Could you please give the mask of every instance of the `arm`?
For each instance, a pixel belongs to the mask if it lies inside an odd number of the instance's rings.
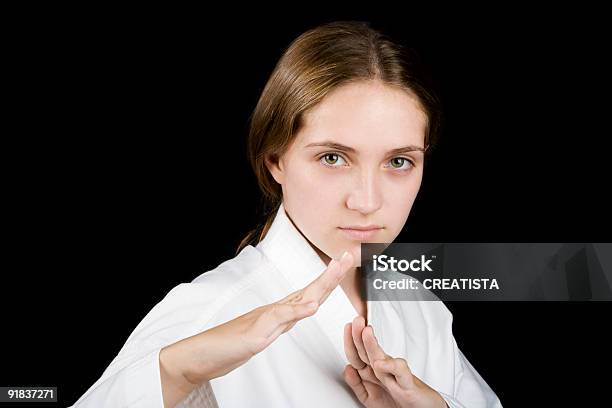
[[[104,374],[73,406],[78,408],[127,406],[134,407],[163,407],[159,370],[159,349],[153,349],[140,356],[132,358],[132,362],[111,375],[110,368]]]
[[[184,400],[197,386],[197,384],[190,382],[185,374],[187,370],[186,362],[189,361],[185,358],[187,354],[183,342],[178,342],[161,349],[159,356],[160,378],[164,407],[174,407],[180,402]]]
[[[137,358],[133,357],[134,362],[110,375],[113,364],[96,383],[75,403],[74,407],[78,408],[85,407],[112,407],[125,406],[141,408],[159,407],[163,408],[174,407],[182,401],[188,401],[187,406],[194,406],[206,408],[218,408],[217,402],[208,382],[191,383],[186,375],[189,371],[187,355],[191,350],[185,339],[165,347],[158,347]],[[112,363],[118,363],[118,358]],[[194,392],[197,388],[201,389]]]
[[[347,251],[340,261],[332,260],[324,272],[307,286],[276,302],[258,307],[225,323],[180,339],[175,315],[190,322],[192,313],[186,313],[185,308],[163,307],[149,315],[161,315],[160,319],[146,318],[129,338],[126,344],[101,377],[76,403],[75,407],[114,407],[119,406],[142,407],[170,407],[187,398],[187,406],[209,406],[210,388],[209,380],[220,377],[232,371],[266,348],[282,334],[291,329],[297,321],[313,315],[341,280],[352,263],[352,256]],[[175,290],[173,298],[177,298],[179,292]],[[185,333],[185,329],[181,329],[180,333]],[[177,313],[169,313],[170,309]],[[175,340],[168,340],[170,336]]]

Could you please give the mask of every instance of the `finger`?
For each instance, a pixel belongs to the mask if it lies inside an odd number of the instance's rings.
[[[388,388],[392,387],[396,380],[391,374],[383,370],[377,369],[379,362],[388,360],[390,358],[381,348],[374,334],[372,326],[367,326],[362,331],[362,337],[366,352],[375,376],[378,380]]]
[[[373,327],[369,325],[362,330],[362,338],[369,361],[373,364],[376,360],[383,360],[388,357],[384,351],[380,346],[374,334]]]
[[[375,373],[372,367],[368,365],[366,365],[364,369],[358,370],[358,372],[363,381],[371,383],[384,387],[384,384],[377,378]]]
[[[363,405],[368,400],[368,393],[366,388],[358,372],[350,365],[345,366],[344,376],[345,382],[349,385],[356,396]]]
[[[362,316],[358,316],[353,320],[352,327],[352,336],[354,344],[357,350],[359,356],[361,360],[367,364],[370,364],[364,344],[362,338],[362,332],[365,326],[365,320]]]
[[[346,323],[344,330],[344,342],[345,352],[350,363],[358,372],[362,380],[370,382],[382,386],[384,386],[376,376],[372,368],[364,362],[360,358],[354,343],[352,335],[352,323]]]
[[[324,302],[332,291],[336,288],[346,273],[353,263],[353,258],[351,252],[345,252],[339,261],[332,260],[324,272],[316,279],[304,289],[304,298],[308,300],[312,300],[316,301],[320,304]]]
[[[274,303],[303,303],[304,301],[304,289],[300,289],[296,291],[289,294],[289,295],[282,299]]]
[[[352,323],[347,323],[344,328],[344,347],[346,356],[349,362],[354,369],[360,370],[366,367],[368,365],[363,361],[362,361],[355,346],[352,335]]]
[[[377,361],[374,366],[375,372],[377,371],[394,376],[397,382],[402,389],[407,390],[414,388],[414,377],[405,359],[401,358],[389,358],[389,359]]]

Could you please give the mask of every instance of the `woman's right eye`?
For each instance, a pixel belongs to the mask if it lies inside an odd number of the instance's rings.
[[[344,164],[338,164],[341,160],[345,165],[346,163],[343,158],[339,155],[335,153],[328,153],[321,156],[320,161],[325,165],[329,167],[339,167]]]

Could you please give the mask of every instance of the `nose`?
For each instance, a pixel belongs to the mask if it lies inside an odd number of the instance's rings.
[[[350,192],[347,198],[346,205],[348,209],[358,211],[364,215],[372,213],[378,210],[382,204],[382,193],[379,179],[375,170],[372,171],[364,170],[356,178],[355,182],[350,188]]]

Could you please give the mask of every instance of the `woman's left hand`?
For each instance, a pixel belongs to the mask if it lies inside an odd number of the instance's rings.
[[[359,316],[345,326],[344,335],[345,352],[350,364],[345,367],[344,378],[362,404],[368,408],[446,408],[447,405],[440,394],[412,374],[406,360],[399,358],[393,358],[385,353],[380,346],[375,336],[371,326],[365,326],[365,318]]]

